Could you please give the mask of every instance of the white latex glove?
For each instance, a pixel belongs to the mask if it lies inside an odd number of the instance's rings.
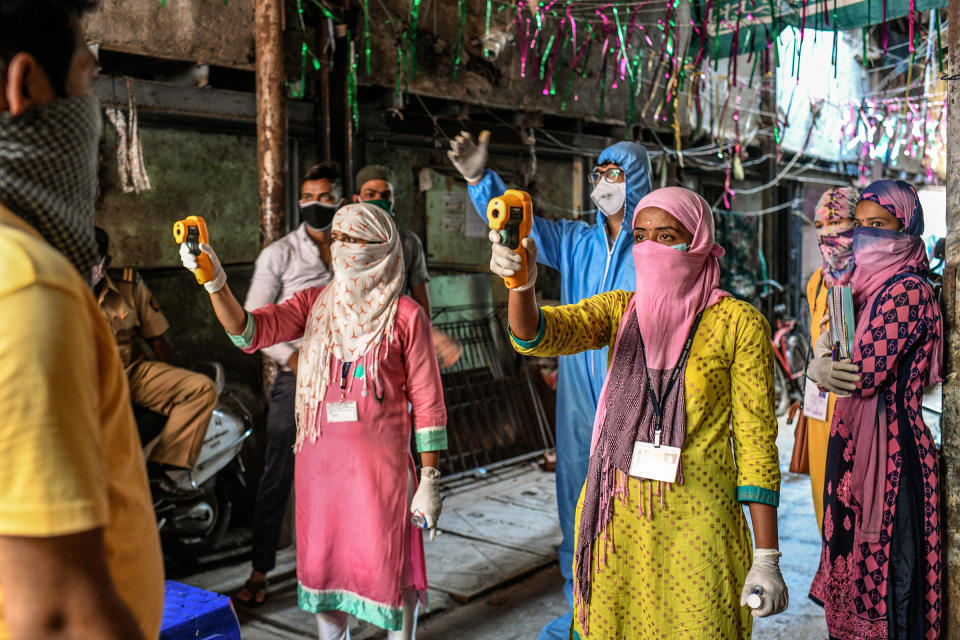
[[[841,397],[849,396],[852,391],[856,390],[856,384],[861,379],[858,366],[853,364],[849,358],[837,361],[833,361],[831,357],[828,355],[823,357],[815,358],[807,365],[807,376],[820,387],[828,390]]]
[[[485,172],[488,155],[488,146],[491,132],[484,130],[480,134],[475,144],[469,132],[462,132],[451,141],[451,150],[447,152],[448,157],[454,166],[468,182],[474,183],[482,179]]]
[[[214,278],[203,284],[208,293],[214,293],[222,289],[225,284],[227,278],[218,258],[211,246],[207,244],[201,244],[200,249],[209,257],[213,270]],[[182,243],[179,250],[181,261],[184,267],[192,272],[198,268],[196,256],[191,252],[186,243]]]
[[[491,253],[490,270],[496,275],[502,278],[515,276],[521,268],[521,259],[514,251],[501,243],[501,237],[497,231],[491,230],[487,236],[492,245]],[[522,242],[522,246],[527,250],[527,280],[525,284],[511,290],[517,292],[526,291],[534,286],[537,276],[537,246],[532,237],[527,237]]]
[[[423,467],[421,471],[420,482],[416,492],[413,497],[410,508],[410,513],[422,515],[426,523],[426,527],[429,531],[430,540],[435,539],[436,525],[442,509],[442,498],[439,492],[439,482],[440,474],[439,470],[433,467]]]
[[[760,605],[752,609],[752,615],[756,617],[765,617],[782,612],[787,608],[789,600],[788,591],[779,569],[779,558],[782,554],[776,549],[755,549],[753,563],[746,577],[740,600],[740,606],[748,606],[748,598],[756,592],[760,597]]]

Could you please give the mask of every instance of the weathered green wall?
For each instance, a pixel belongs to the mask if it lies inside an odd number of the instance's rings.
[[[144,160],[153,188],[140,194],[122,192],[119,184],[115,146],[115,131],[108,125],[102,152],[101,195],[96,219],[112,236],[114,265],[133,266],[141,269],[180,265],[171,230],[174,222],[188,215],[200,215],[206,219],[212,243],[224,263],[248,262],[255,259],[259,249],[256,138],[251,135],[234,135],[183,129],[141,127],[141,135]]]
[[[213,314],[207,294],[180,265],[177,246],[172,239],[173,221],[192,214],[206,218],[213,246],[226,267],[231,288],[241,301],[245,298],[253,263],[259,251],[256,138],[252,135],[235,135],[167,127],[141,127],[143,156],[153,189],[139,194],[122,192],[119,184],[114,129],[107,123],[103,144],[97,221],[111,236],[112,267],[133,267],[140,270],[172,326],[166,335],[181,365],[206,360],[217,360],[227,365],[229,379],[259,387],[261,357],[244,355],[230,343]]]
[[[428,233],[427,223],[437,226],[443,225],[442,215],[428,220],[426,214],[426,197],[418,188],[420,168],[428,168],[434,173],[434,183],[440,175],[444,180],[451,179],[459,184],[465,184],[450,164],[446,154],[447,147],[436,149],[414,148],[372,143],[363,146],[367,160],[388,166],[393,174],[397,203],[397,223],[417,233],[424,241],[428,259],[431,254],[445,256],[450,253],[430,244],[444,234],[436,229]],[[548,219],[572,218],[574,186],[572,159],[538,158],[536,180],[527,187],[535,199],[535,211]],[[529,156],[505,155],[491,155],[488,165],[500,173],[508,187],[524,188],[524,171],[529,169]],[[538,289],[546,300],[559,300],[559,274],[546,267],[541,267],[538,278]],[[485,270],[489,259],[486,255],[480,260],[472,250],[467,261],[461,266],[465,270]],[[434,300],[435,305],[449,304],[443,300]]]

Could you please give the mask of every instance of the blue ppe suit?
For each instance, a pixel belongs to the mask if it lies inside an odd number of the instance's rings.
[[[626,187],[625,216],[618,235],[611,245],[608,240],[604,215],[598,211],[596,223],[566,220],[552,221],[535,216],[531,234],[538,247],[537,261],[559,271],[561,276],[561,304],[572,304],[600,293],[615,290],[635,291],[636,277],[632,252],[633,244],[632,219],[635,206],[650,190],[650,163],[645,147],[631,142],[619,142],[605,149],[598,158],[597,165],[614,162],[624,170]],[[559,520],[563,536],[559,552],[560,569],[565,581],[564,592],[571,607],[571,612],[549,623],[540,634],[540,640],[568,638],[572,615],[572,583],[575,511],[580,492],[586,477],[594,418],[607,370],[607,348],[559,357],[556,417],[556,441],[557,447],[556,480]],[[469,194],[475,208],[485,218],[488,201],[505,193],[506,187],[499,175],[488,168],[479,184],[469,186]]]

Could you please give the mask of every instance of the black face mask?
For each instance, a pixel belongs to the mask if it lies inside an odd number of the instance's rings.
[[[302,222],[305,222],[312,228],[319,231],[326,231],[330,226],[336,212],[340,207],[337,205],[330,205],[316,201],[300,204],[300,218]]]

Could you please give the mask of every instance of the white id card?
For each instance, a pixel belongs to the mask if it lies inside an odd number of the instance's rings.
[[[817,420],[824,421],[826,420],[828,408],[828,399],[829,393],[826,391],[821,391],[813,381],[805,377],[804,397],[803,404],[803,415]]]
[[[326,412],[327,422],[331,423],[350,422],[358,422],[358,409],[357,402],[353,401],[346,401],[335,403],[326,403]]]
[[[635,445],[629,475],[634,477],[673,483],[675,482],[680,461],[681,449],[676,447],[666,446],[655,447],[652,443],[637,441]]]

